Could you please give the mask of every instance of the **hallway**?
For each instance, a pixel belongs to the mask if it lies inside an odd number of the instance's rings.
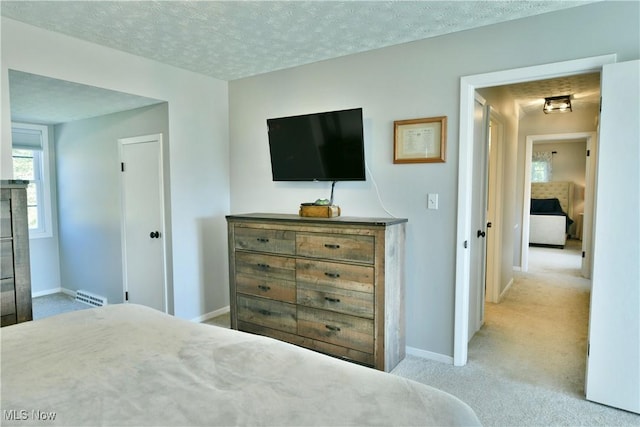
[[[513,284],[500,304],[486,303],[485,325],[478,333],[481,342],[493,343],[485,350],[493,352],[497,368],[510,377],[543,387],[555,389],[580,397],[584,397],[590,294],[590,281],[580,276],[581,259],[580,252],[580,241],[570,239],[564,249],[537,247],[529,247],[529,272],[516,272]],[[474,347],[473,358],[484,348]]]

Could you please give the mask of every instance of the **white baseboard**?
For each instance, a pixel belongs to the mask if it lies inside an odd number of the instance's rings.
[[[514,283],[514,279],[513,276],[505,288],[501,293],[499,296],[498,301],[498,302],[502,301],[502,300],[513,284]]]
[[[59,293],[63,293],[70,296],[75,297],[76,291],[60,287],[56,288],[54,288],[42,291],[40,291],[32,293],[32,298]]]
[[[453,365],[453,357],[437,353],[415,348],[407,346],[406,351],[407,354],[425,359],[431,360],[447,364]]]
[[[192,322],[200,323],[210,319],[221,315],[229,312],[230,310],[230,306],[227,306],[220,309],[210,312],[198,317],[191,319]]]

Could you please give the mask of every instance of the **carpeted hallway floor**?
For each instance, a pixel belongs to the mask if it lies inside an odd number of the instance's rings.
[[[587,401],[584,397],[589,310],[590,282],[580,276],[580,242],[570,241],[565,249],[529,248],[529,271],[525,273],[516,272],[513,285],[500,304],[485,304],[485,324],[470,342],[468,364],[462,368],[409,356],[392,373],[442,389],[462,399],[474,409],[484,426],[640,426],[640,416]]]
[[[485,324],[471,343],[469,354],[472,359],[493,359],[495,368],[515,380],[559,390],[580,397],[584,396],[590,291],[590,281],[580,276],[580,256],[579,247],[573,242],[563,250],[551,248],[530,248],[530,270],[526,273],[516,273],[514,283],[500,304],[486,303]]]

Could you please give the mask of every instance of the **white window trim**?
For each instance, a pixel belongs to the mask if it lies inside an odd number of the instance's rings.
[[[37,229],[29,229],[29,239],[44,238],[49,238],[53,237],[52,217],[51,188],[51,182],[53,178],[50,173],[49,127],[44,125],[12,122],[12,129],[22,129],[32,131],[40,132],[42,142],[42,146],[40,166],[40,175],[42,184],[40,187],[41,195],[42,221]]]

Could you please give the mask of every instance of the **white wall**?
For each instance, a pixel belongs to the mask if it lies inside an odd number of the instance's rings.
[[[57,170],[60,264],[62,288],[75,291],[81,289],[107,297],[110,303],[123,303],[121,221],[120,179],[118,142],[119,138],[162,133],[164,137],[164,147],[167,152],[171,142],[168,137],[168,110],[166,102],[152,106],[63,124],[55,126],[55,145]],[[168,175],[164,182],[170,184]],[[38,269],[38,265],[33,265],[32,270]]]
[[[27,25],[3,17],[1,23],[1,106],[0,178],[11,178],[10,108],[8,87],[8,69],[12,69],[167,101],[169,106],[170,167],[173,249],[175,314],[180,317],[193,318],[228,305],[228,276],[225,214],[229,212],[228,83],[215,79]]]
[[[455,282],[455,238],[459,112],[459,82],[461,76],[613,53],[617,53],[619,60],[638,58],[640,36],[637,27],[638,3],[595,3],[572,9],[327,61],[230,82],[231,208],[233,213],[257,211],[296,213],[300,202],[328,196],[329,185],[317,183],[274,183],[271,179],[265,120],[270,117],[363,106],[365,120],[366,158],[379,187],[382,200],[395,215],[408,218],[407,233],[407,346],[448,357],[453,355],[454,288]],[[393,121],[397,120],[445,115],[449,118],[446,164],[393,165]],[[370,175],[365,183],[337,183],[336,202],[342,207],[344,215],[378,216],[385,214],[377,199]],[[440,210],[426,210],[426,193],[440,194]],[[557,39],[556,32],[544,32],[543,28],[563,28],[563,37]]]

